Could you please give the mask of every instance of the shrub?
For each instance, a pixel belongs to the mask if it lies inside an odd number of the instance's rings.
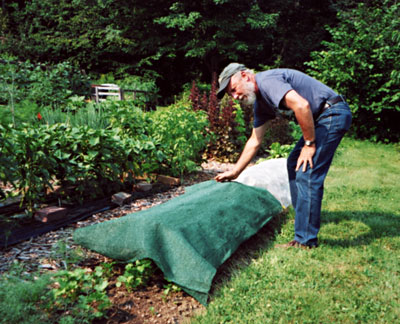
[[[201,111],[195,112],[185,107],[185,103],[178,103],[165,109],[154,112],[150,115],[151,122],[150,126],[152,137],[156,142],[160,144],[160,149],[163,153],[165,158],[159,167],[158,172],[175,176],[181,176],[185,173],[193,171],[197,169],[199,164],[202,160],[202,155],[210,139],[210,135],[206,131],[209,124],[205,113]]]
[[[68,98],[75,94],[78,95],[89,95],[89,81],[87,77],[69,63],[65,62],[59,63],[55,65],[49,65],[42,63],[33,64],[28,61],[20,62],[15,58],[5,57],[4,62],[0,63],[0,85],[3,90],[0,95],[0,102],[4,103],[8,103],[12,96],[16,103],[26,100],[39,106],[45,106],[58,107],[62,106],[68,102]]]
[[[398,141],[400,137],[400,130],[397,122],[400,112],[400,69],[398,64],[400,56],[400,4],[389,0],[385,0],[383,4],[377,1],[374,7],[361,2],[356,9],[338,14],[339,26],[328,29],[332,36],[332,41],[323,43],[327,50],[312,53],[312,61],[305,64],[310,67],[309,73],[332,87],[337,91],[347,97],[353,114],[353,130],[358,137],[374,140],[389,141]]]

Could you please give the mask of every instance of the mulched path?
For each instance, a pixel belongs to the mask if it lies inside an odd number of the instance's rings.
[[[124,206],[93,215],[87,219],[18,244],[5,249],[0,250],[0,275],[11,268],[16,262],[28,273],[38,271],[44,273],[50,271],[54,272],[72,266],[86,267],[91,269],[104,262],[111,262],[112,260],[93,252],[81,248],[75,245],[72,239],[72,233],[76,228],[86,226],[119,217],[155,206],[184,193],[186,187],[213,178],[218,172],[222,172],[232,167],[232,164],[210,161],[202,164],[202,170],[187,176],[183,181],[181,186],[174,187],[165,192],[152,195],[144,199],[138,199]],[[146,287],[130,292],[126,291],[124,287],[116,288],[115,283],[116,275],[111,281],[108,292],[109,297],[113,305],[108,314],[107,319],[99,320],[93,323],[127,323],[131,324],[148,323],[184,323],[197,312],[201,312],[206,309],[193,298],[182,291],[178,292],[170,292],[167,296],[164,292],[166,283],[161,271],[157,270]],[[76,248],[83,252],[84,258],[73,264],[74,252]],[[217,276],[229,276],[229,271],[222,268]],[[253,245],[259,244],[260,238],[256,238]]]

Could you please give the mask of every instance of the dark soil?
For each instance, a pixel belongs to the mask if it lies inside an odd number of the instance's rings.
[[[123,272],[123,264],[114,266],[114,273],[112,277],[109,281],[109,286],[107,294],[112,304],[105,318],[98,319],[93,322],[95,324],[115,324],[119,323],[136,324],[149,323],[166,324],[185,323],[197,312],[205,311],[205,307],[183,291],[171,291],[167,293],[166,287],[169,283],[165,279],[161,271],[157,269],[145,286],[129,291],[123,286],[116,287],[117,277]],[[92,269],[104,262],[109,262],[113,261],[100,255],[92,255],[91,258],[85,259],[79,266]]]
[[[153,276],[150,282],[143,288],[129,293],[125,289],[117,288],[114,285],[108,292],[109,297],[113,305],[107,314],[108,318],[93,323],[128,323],[132,324],[151,323],[157,323],[161,324],[170,323],[181,323],[186,319],[190,318],[196,310],[201,311],[204,307],[191,297],[182,291],[165,294],[165,290],[164,286],[166,283],[161,273]]]

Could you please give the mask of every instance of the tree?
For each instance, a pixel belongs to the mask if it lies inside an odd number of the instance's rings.
[[[373,5],[359,4],[356,9],[344,12],[339,15],[340,24],[336,27],[328,29],[332,36],[332,41],[323,43],[326,49],[312,54],[312,60],[306,64],[310,67],[309,73],[325,82],[348,98],[353,115],[353,127],[358,137],[386,141],[398,141],[400,137],[400,128],[397,121],[400,115],[400,14],[400,4],[395,1],[386,0]]]
[[[0,15],[0,26],[5,20],[7,25],[0,33],[6,41],[0,45],[1,49],[24,61],[57,63],[67,61],[87,71],[102,73],[151,75],[156,78],[163,97],[171,97],[181,91],[182,85],[195,79],[210,82],[213,72],[219,73],[223,66],[232,61],[240,61],[252,68],[260,69],[266,66],[300,67],[311,50],[319,49],[320,41],[328,34],[322,26],[334,22],[335,8],[329,5],[332,0],[269,0],[200,0],[196,1],[174,0],[117,0],[16,0],[5,3],[4,16]],[[356,0],[338,0],[335,2],[352,3]]]
[[[201,0],[199,1],[185,1],[175,2],[169,9],[169,13],[156,19],[156,22],[174,31],[174,42],[161,49],[171,54],[175,51],[184,53],[184,58],[192,58],[204,64],[208,71],[209,75],[220,70],[220,64],[231,60],[235,61],[254,56],[269,49],[264,46],[271,41],[271,32],[276,26],[277,13],[264,13],[260,9],[256,0]]]
[[[6,50],[24,59],[30,59],[37,62],[58,62],[67,60],[88,69],[98,68],[98,62],[110,61],[108,57],[116,52],[124,54],[124,48],[133,44],[131,40],[124,35],[125,30],[119,25],[118,9],[112,0],[93,1],[77,0],[73,1],[65,0],[34,0],[21,4],[13,3],[9,9],[13,27],[8,37]]]
[[[331,0],[294,0],[287,1],[283,0],[273,0],[265,1],[259,0],[260,6],[264,12],[277,12],[279,15],[276,22],[277,26],[272,32],[271,38],[272,40],[268,45],[271,49],[268,57],[265,57],[266,64],[276,67],[288,67],[300,69],[303,68],[303,62],[309,59],[310,52],[320,49],[320,45],[321,41],[328,38],[329,34],[324,28],[325,25],[331,25],[335,24],[335,17],[337,8],[334,7]]]

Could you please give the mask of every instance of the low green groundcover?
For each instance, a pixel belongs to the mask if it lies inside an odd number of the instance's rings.
[[[73,237],[77,243],[87,248],[114,259],[130,262],[146,258],[152,259],[163,272],[166,278],[176,283],[200,302],[206,304],[210,288],[218,267],[236,250],[241,243],[251,237],[273,217],[282,210],[281,204],[267,190],[248,186],[234,182],[217,183],[214,179],[186,188],[185,194],[146,210],[130,214],[123,217],[76,230]]]

